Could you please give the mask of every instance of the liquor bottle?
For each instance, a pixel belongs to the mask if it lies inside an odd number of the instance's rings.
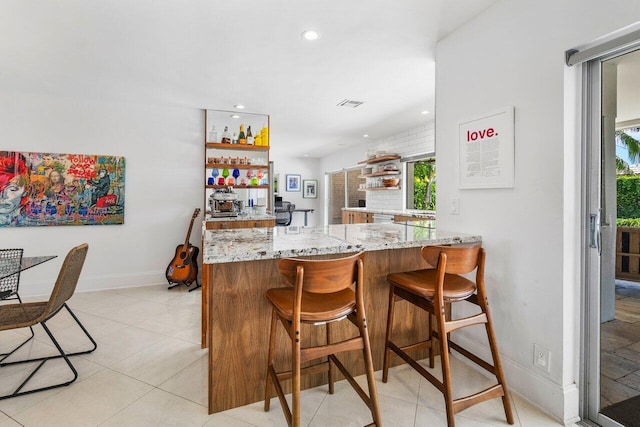
[[[233,133],[232,144],[238,144],[238,136],[236,132]]]
[[[246,138],[243,124],[240,124],[239,136],[238,138],[239,144],[246,144]]]
[[[214,124],[213,126],[212,124],[210,131],[209,130],[208,141],[211,142],[218,142],[218,138],[217,131]]]
[[[222,136],[221,142],[230,144],[232,142],[231,140],[231,136],[228,130],[228,128],[229,127],[225,126],[223,131]]]
[[[263,124],[263,126],[260,132],[261,134],[262,145],[264,146],[268,146],[269,144],[269,132],[268,128],[266,124]]]
[[[247,128],[246,141],[247,145],[254,145],[254,138],[252,134],[251,128],[250,124]]]

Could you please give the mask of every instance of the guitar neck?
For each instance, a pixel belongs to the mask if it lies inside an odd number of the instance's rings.
[[[198,216],[200,210],[198,209],[196,209],[192,217],[186,236],[185,241],[183,246],[186,247],[188,247],[190,237],[195,218]]]

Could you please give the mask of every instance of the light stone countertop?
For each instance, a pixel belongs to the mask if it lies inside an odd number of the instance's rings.
[[[470,243],[481,242],[481,236],[468,234],[436,230],[432,221],[413,221],[408,223],[376,224],[349,224],[309,227],[300,226],[215,230],[203,230],[203,262],[207,264],[283,258],[288,257],[307,256],[417,247],[428,245]]]
[[[263,215],[255,214],[249,214],[244,216],[240,215],[233,217],[212,217],[209,213],[205,217],[205,221],[232,221],[255,220],[275,220],[276,216],[268,213]]]
[[[385,209],[369,208],[366,207],[362,208],[342,208],[343,211],[350,211],[368,213],[386,215],[394,215],[411,216],[419,218],[432,219],[436,219],[436,211],[423,210],[411,209]]]

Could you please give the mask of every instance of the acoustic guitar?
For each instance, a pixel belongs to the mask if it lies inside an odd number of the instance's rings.
[[[166,279],[170,285],[169,289],[180,284],[189,285],[195,281],[196,287],[189,291],[200,287],[197,280],[198,270],[197,259],[199,252],[199,248],[190,244],[189,240],[194,222],[195,218],[199,215],[200,209],[196,208],[193,214],[186,236],[184,244],[178,245],[176,248],[174,257],[166,269]]]

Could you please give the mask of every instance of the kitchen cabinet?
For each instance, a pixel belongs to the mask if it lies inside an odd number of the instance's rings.
[[[396,168],[391,170],[381,170],[374,172],[364,173],[359,177],[369,179],[375,179],[375,181],[368,181],[362,191],[399,190],[399,178],[402,173],[396,164]],[[396,161],[400,159],[400,156],[396,155],[385,155],[377,157],[371,158],[357,163],[359,164],[368,165],[376,165],[384,162],[388,163]],[[392,183],[388,183],[391,179]],[[383,182],[387,181],[386,184]]]
[[[206,230],[214,230],[233,229],[248,228],[275,227],[275,219],[249,219],[247,220],[236,220],[214,221],[206,221]]]
[[[213,110],[205,110],[204,199],[205,209],[209,209],[208,199],[214,191],[228,187],[233,187],[233,191],[238,194],[238,200],[245,202],[252,200],[254,205],[265,205],[270,210],[270,184],[271,180],[269,158],[269,133],[270,119],[269,115]],[[245,132],[251,127],[255,136],[254,145],[235,143],[221,143],[225,127],[227,127],[230,136],[238,132],[242,123]],[[213,135],[212,126],[215,126],[217,135]],[[227,178],[222,176],[225,169],[228,174]]]
[[[342,224],[374,223],[374,214],[365,212],[358,212],[354,211],[344,210],[342,213]]]

